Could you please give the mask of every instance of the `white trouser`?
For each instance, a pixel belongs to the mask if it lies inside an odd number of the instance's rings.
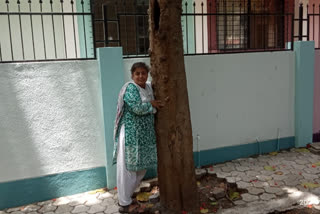
[[[122,125],[120,130],[119,137],[118,149],[117,162],[117,185],[119,204],[122,206],[126,206],[132,203],[132,201],[131,197],[135,190],[140,184],[141,180],[142,180],[146,173],[146,170],[136,171],[129,171],[126,169],[125,160],[125,129],[124,125]]]

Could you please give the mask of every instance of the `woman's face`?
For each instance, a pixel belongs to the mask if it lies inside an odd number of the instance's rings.
[[[141,87],[143,87],[144,89],[147,80],[148,78],[148,72],[145,68],[139,67],[137,68],[136,68],[132,75],[132,80]]]

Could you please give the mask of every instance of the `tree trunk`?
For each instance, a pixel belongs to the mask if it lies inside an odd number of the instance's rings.
[[[156,99],[164,101],[165,105],[158,113],[156,119],[157,144],[158,154],[158,177],[161,197],[160,198],[162,207],[166,208],[165,213],[180,213],[183,211],[190,213],[199,213],[198,193],[196,184],[195,173],[193,158],[193,143],[186,78],[184,63],[182,32],[181,20],[182,6],[182,0],[150,0],[149,9],[149,18],[151,69],[151,74],[155,91],[155,95]]]

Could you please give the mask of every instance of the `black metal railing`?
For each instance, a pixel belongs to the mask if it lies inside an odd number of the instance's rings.
[[[206,1],[196,5],[196,2],[186,0],[183,5],[182,22],[185,55],[227,53],[243,52],[274,51],[288,50],[288,43],[293,43],[294,13],[285,13],[284,5],[278,5],[274,8],[269,10],[264,1],[254,0],[249,1],[245,0],[240,0],[228,1],[220,0]],[[148,51],[149,47],[147,3],[143,2],[139,5],[136,1],[127,1],[124,1],[102,6],[102,17],[96,20],[96,29],[99,33],[100,37],[96,41],[96,47],[111,46],[122,46],[124,57],[135,57],[148,56]],[[112,17],[108,15],[108,11],[117,11]],[[140,10],[134,10],[134,8],[140,8]],[[113,29],[109,28],[113,25]]]
[[[0,2],[0,21],[1,25],[0,40],[0,62],[41,61],[94,59],[96,58],[94,38],[93,13],[91,5],[91,0],[26,0],[22,1],[18,0],[4,0]]]
[[[315,41],[315,49],[320,49],[320,3],[318,6],[314,4],[312,6],[300,4],[299,7],[299,13],[298,13],[296,18],[295,19],[295,24],[296,30],[294,38],[296,42],[298,40],[301,41]]]

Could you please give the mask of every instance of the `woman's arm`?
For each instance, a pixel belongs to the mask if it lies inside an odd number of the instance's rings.
[[[148,114],[153,113],[153,107],[150,102],[142,103],[139,91],[138,90],[133,84],[129,84],[124,95],[124,101],[127,105],[129,110],[130,111],[138,115],[144,115]]]

